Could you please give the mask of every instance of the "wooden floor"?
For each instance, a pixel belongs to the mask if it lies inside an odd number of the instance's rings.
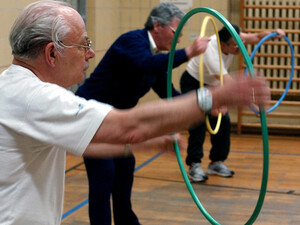
[[[142,225],[183,225],[210,224],[200,211],[192,199],[184,182],[180,172],[175,153],[154,151],[136,152],[136,169],[132,200],[133,207]],[[262,137],[258,135],[232,135],[231,152],[226,163],[237,174],[232,178],[223,178],[211,175],[206,183],[194,183],[193,187],[201,203],[212,217],[221,224],[233,225],[238,224],[245,224],[253,212],[258,198],[261,182],[263,160],[262,156]],[[271,224],[290,225],[300,224],[300,136],[269,136],[269,147],[270,155],[268,187],[263,207],[257,219],[254,224],[267,225]],[[88,187],[83,159],[69,155],[67,159],[66,182],[64,213],[62,224],[67,225],[84,225],[89,224],[88,215],[87,191]],[[208,136],[205,143],[205,156],[203,160],[203,166],[205,170],[209,164],[208,155],[210,146]],[[183,149],[181,153],[184,162],[186,153]]]

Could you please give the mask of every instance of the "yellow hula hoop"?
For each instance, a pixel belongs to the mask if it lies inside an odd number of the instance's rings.
[[[211,21],[213,25],[217,40],[219,56],[220,72],[220,84],[223,85],[223,79],[222,62],[222,58],[220,41],[216,24],[212,17],[210,16],[206,16],[203,21],[202,24],[200,33],[200,37],[203,37],[205,34],[205,32],[208,21]],[[221,122],[222,117],[222,113],[219,113],[217,123],[215,128],[213,131],[210,124],[208,115],[206,115],[206,124],[208,131],[212,134],[217,134],[217,133],[219,130]],[[200,54],[199,59],[199,71],[200,87],[202,88],[204,85],[203,64],[203,54]]]

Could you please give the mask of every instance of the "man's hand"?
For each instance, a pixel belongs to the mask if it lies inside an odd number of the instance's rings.
[[[193,57],[202,54],[200,53],[204,53],[207,47],[207,45],[210,40],[210,38],[208,37],[201,37],[203,38],[197,37],[191,45],[185,48],[186,53],[189,59]]]
[[[241,75],[226,83],[219,88],[215,88],[211,90],[213,97],[213,105],[212,110],[218,110],[222,106],[233,106],[231,105],[240,106],[247,105],[253,103],[260,105],[268,105],[270,100],[270,91],[268,86],[264,77],[260,76],[254,78],[250,77],[244,77],[244,75]]]
[[[280,29],[276,29],[276,31],[275,32],[279,35],[276,37],[280,38],[284,37],[286,35],[284,31]]]
[[[165,135],[161,136],[151,139],[147,140],[147,141],[135,144],[132,145],[132,149],[137,150],[154,149],[165,150],[169,150],[174,151],[174,141],[176,140],[180,149],[186,148],[186,144],[182,138],[181,137],[179,133],[175,133],[177,134],[169,135]]]

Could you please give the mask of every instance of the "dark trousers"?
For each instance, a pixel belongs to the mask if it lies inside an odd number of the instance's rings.
[[[220,128],[217,134],[214,135],[210,134],[212,146],[210,152],[209,157],[212,162],[219,161],[224,161],[226,160],[230,150],[230,133],[231,129],[230,118],[227,112],[222,118]],[[187,152],[186,164],[190,165],[194,162],[200,162],[203,157],[203,144],[205,140],[206,128],[206,124],[204,120],[203,122],[189,129],[188,147]],[[194,91],[200,87],[199,81],[194,78],[186,71],[185,71],[182,76],[180,80],[180,85],[182,93],[186,93],[190,91]],[[213,117],[209,116],[209,121],[213,130],[217,122],[217,117]]]
[[[136,225],[140,224],[131,206],[131,193],[133,182],[133,177],[135,166],[135,160],[134,156],[131,156],[127,158],[103,159],[84,158],[89,184],[89,209],[90,225],[111,225],[111,214],[110,197],[112,196],[114,223],[116,225],[125,225],[129,224]]]

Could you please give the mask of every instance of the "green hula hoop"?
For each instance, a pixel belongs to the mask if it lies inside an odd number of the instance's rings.
[[[251,76],[255,78],[254,69],[248,54],[243,43],[238,35],[235,30],[229,22],[223,15],[216,11],[212,9],[203,7],[193,9],[186,14],[180,22],[174,36],[171,47],[169,55],[167,85],[167,92],[168,98],[172,98],[171,84],[172,82],[172,72],[175,50],[176,44],[180,33],[184,25],[189,18],[194,14],[203,12],[211,15],[215,17],[228,29],[238,46],[242,54],[244,60],[249,70]],[[265,109],[260,105],[260,118],[262,134],[263,142],[263,172],[262,176],[261,187],[258,200],[255,208],[251,216],[245,225],[249,225],[254,223],[259,214],[263,204],[266,192],[268,179],[269,157],[268,130],[267,127]],[[217,221],[212,218],[202,205],[194,191],[192,186],[186,173],[181,157],[179,147],[177,141],[175,141],[174,146],[178,163],[184,180],[189,191],[194,201],[206,219],[212,224],[219,225]]]

